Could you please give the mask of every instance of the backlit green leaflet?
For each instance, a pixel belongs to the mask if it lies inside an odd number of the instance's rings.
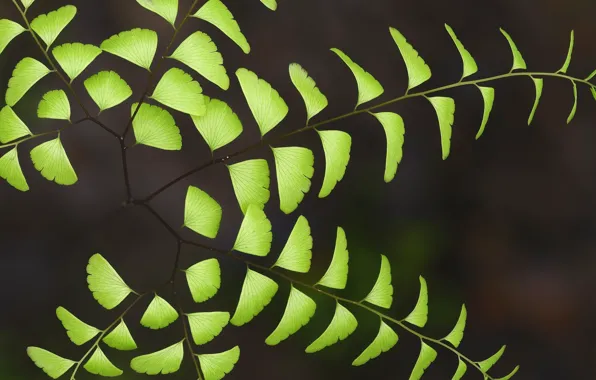
[[[175,24],[178,11],[178,0],[136,0],[140,5],[164,18],[169,23],[173,26]]]
[[[4,106],[0,111],[0,143],[7,143],[19,139],[26,136],[30,136],[31,132],[25,124],[18,116],[10,106]]]
[[[247,54],[250,52],[250,46],[246,38],[242,33],[238,24],[230,11],[221,0],[208,0],[193,16],[208,22],[212,24],[220,30],[232,40]]]
[[[79,180],[73,168],[61,142],[60,137],[54,139],[41,144],[32,149],[30,153],[31,158],[35,167],[41,174],[45,178],[50,181],[53,181],[61,185],[72,185]]]
[[[100,44],[101,49],[107,52],[120,57],[140,67],[150,70],[152,62],[156,52],[158,41],[157,33],[151,30],[137,28],[129,31],[125,31],[111,37]]]
[[[10,106],[14,106],[37,82],[51,72],[43,63],[28,57],[21,60],[16,66],[8,83],[8,88],[5,95],[5,101]]]
[[[184,271],[187,279],[188,285],[194,301],[198,303],[206,301],[214,296],[220,288],[221,282],[221,271],[219,263],[216,259],[209,259],[195,264]]]
[[[67,5],[47,14],[41,15],[31,21],[31,27],[41,38],[45,42],[47,47],[46,50],[50,47],[64,29],[74,18],[77,12],[76,6]]]
[[[77,43],[68,43],[55,47],[52,51],[53,56],[68,76],[72,83],[102,52],[102,50],[94,45]]]
[[[19,24],[13,21],[6,19],[0,19],[0,55],[6,47],[12,40],[25,31],[25,29]]]

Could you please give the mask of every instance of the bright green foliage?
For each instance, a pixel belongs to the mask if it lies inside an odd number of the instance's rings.
[[[528,119],[528,125],[530,125],[534,117],[540,101],[542,95],[543,89],[543,79],[541,78],[534,78],[532,77],[533,82],[535,86],[535,98],[531,113]]]
[[[109,310],[119,305],[129,294],[133,292],[109,263],[103,256],[98,253],[93,255],[90,259],[86,269],[88,274],[87,280],[89,288],[92,292],[94,297],[100,305]]]
[[[175,120],[169,112],[157,106],[144,103],[142,104],[133,121],[133,128],[135,137],[138,144],[140,144],[164,150],[180,150],[182,147],[182,139],[179,128],[175,125]],[[138,103],[134,103],[131,108],[131,114],[132,116],[138,107]]]
[[[316,285],[322,285],[327,287],[341,290],[345,288],[347,282],[348,272],[349,253],[347,249],[347,239],[344,230],[340,227],[338,227],[334,253],[332,260],[326,272],[325,273]]]
[[[26,30],[19,24],[13,21],[6,19],[0,19],[0,55],[8,44],[16,37],[22,33]]]
[[[41,144],[31,150],[30,155],[35,167],[46,180],[54,181],[58,184],[63,185],[72,185],[77,182],[78,178],[61,143],[60,137]]]
[[[272,237],[271,224],[264,212],[258,207],[252,204],[249,204],[232,250],[263,257],[267,255],[271,248]]]
[[[161,329],[176,321],[179,315],[177,311],[165,300],[156,294],[140,320],[142,326],[152,329]]]
[[[182,70],[177,68],[172,68],[164,74],[150,97],[164,105],[189,115],[200,116],[205,114],[205,102],[202,93],[202,89],[199,83],[193,80],[193,78]]]
[[[166,374],[173,373],[179,370],[184,356],[184,340],[183,340],[157,352],[136,357],[131,361],[130,365],[133,370],[139,373],[144,373],[149,375]]]
[[[83,322],[63,307],[57,307],[56,314],[64,327],[71,341],[77,345],[81,345],[86,343],[100,333],[100,330]]]
[[[137,348],[136,342],[134,340],[127,326],[122,319],[119,324],[107,335],[103,338],[103,342],[110,347],[118,350],[127,351],[133,350]]]
[[[460,358],[458,361],[458,366],[452,380],[461,380],[467,371],[467,366],[464,361],[463,362]]]
[[[20,0],[23,5],[25,8],[25,10],[29,8],[29,6],[36,0]]]
[[[333,48],[331,50],[339,56],[352,72],[356,80],[358,89],[358,98],[356,106],[357,107],[362,104],[374,99],[381,95],[384,91],[382,85],[369,73],[365,71],[365,70],[339,49]]]
[[[391,269],[389,261],[385,255],[381,255],[381,264],[379,274],[373,287],[369,294],[365,297],[364,301],[366,301],[377,306],[385,308],[390,308],[393,301],[393,291]]]
[[[305,103],[307,112],[307,123],[313,117],[319,113],[327,107],[328,101],[325,95],[320,91],[315,82],[302,67],[296,63],[292,63],[289,67],[289,73],[292,82],[302,97]]]
[[[276,90],[272,88],[270,84],[264,80],[257,77],[255,73],[246,69],[242,68],[235,71],[245,97],[253,115],[259,127],[262,137],[278,125],[286,116],[288,112],[288,106]]]
[[[377,357],[382,353],[388,351],[396,345],[398,341],[398,336],[391,327],[390,327],[382,320],[381,320],[378,334],[373,341],[352,363],[353,366],[360,366],[366,364],[368,361]]]
[[[449,25],[445,24],[446,29],[453,41],[462,59],[463,65],[463,70],[462,79],[474,74],[478,71],[478,67],[474,59],[458,38],[453,30]]]
[[[184,271],[187,279],[188,285],[194,301],[198,303],[204,302],[213,297],[218,291],[221,285],[221,271],[219,263],[215,258],[202,261],[192,266]]]
[[[398,30],[394,28],[390,28],[390,33],[401,54],[407,69],[409,81],[408,82],[408,91],[413,88],[416,87],[430,79],[432,75],[430,68],[414,48]]]
[[[512,378],[519,370],[519,366],[516,366],[512,371],[512,372],[505,376],[497,379],[495,380],[508,380]]]
[[[311,264],[313,240],[311,234],[311,230],[307,219],[301,215],[298,219],[281,253],[279,257],[274,265],[291,271],[302,273],[307,273],[310,269]]]
[[[453,329],[443,340],[450,342],[453,346],[457,348],[460,344],[463,338],[467,319],[467,310],[465,306],[466,305],[462,305],[462,309],[461,310],[460,315]]]
[[[403,155],[403,149],[405,130],[404,122],[401,116],[395,113],[389,112],[382,112],[378,113],[371,113],[381,124],[385,132],[387,142],[386,159],[384,176],[384,180],[387,184],[394,179],[397,171],[398,166],[402,159]]]
[[[568,69],[571,62],[574,45],[574,32],[572,29],[570,36],[570,41],[567,55],[563,65],[559,71],[557,72],[560,73],[566,73]]]
[[[149,10],[157,14],[163,18],[167,21],[174,27],[178,11],[178,0],[136,0],[140,5]]]
[[[277,1],[275,0],[261,0],[261,1],[265,6],[271,10],[275,11],[277,8]]]
[[[38,106],[37,115],[40,118],[63,120],[66,120],[70,121],[71,112],[70,103],[66,94],[63,90],[53,90],[44,95]]]
[[[54,379],[58,378],[71,368],[75,363],[74,361],[63,358],[48,351],[37,347],[27,347],[27,353],[36,366],[40,368],[49,376]]]
[[[332,320],[324,332],[306,348],[305,353],[314,353],[345,339],[355,331],[358,325],[357,321],[353,314],[346,308],[338,302],[336,304],[336,309]]]
[[[590,89],[593,96],[594,100],[596,100],[596,89],[593,87],[590,88]]]
[[[428,318],[428,293],[427,284],[424,278],[421,275],[419,278],[420,284],[420,288],[419,297],[417,303],[412,311],[404,320],[414,325],[422,328],[426,325]]]
[[[84,84],[91,98],[92,98],[99,108],[100,112],[118,105],[122,103],[132,95],[132,90],[128,84],[116,73],[112,71],[102,71],[92,76],[85,80]]]
[[[426,342],[421,341],[421,350],[412,372],[408,380],[419,380],[423,375],[425,371],[434,361],[437,356],[437,352],[431,347],[425,343]]]
[[[203,96],[205,106],[205,110],[201,116],[191,115],[193,121],[197,129],[211,150],[212,152],[234,141],[242,132],[243,128],[240,119],[226,103],[217,99],[213,99]]]
[[[479,89],[483,98],[484,106],[483,118],[479,129],[476,135],[476,140],[483,134],[493,107],[495,94],[494,88],[488,87],[484,87],[478,86]]]
[[[30,23],[32,30],[36,32],[49,48],[64,29],[72,20],[75,16],[77,12],[77,8],[72,5],[67,5],[47,14],[44,14],[37,17]]]
[[[325,155],[326,166],[323,184],[318,196],[321,198],[328,196],[338,183],[344,177],[350,158],[350,154],[352,139],[348,133],[341,131],[329,130],[321,131],[317,130],[322,142]]]
[[[8,182],[12,186],[17,189],[21,191],[28,191],[29,187],[25,178],[22,171],[19,161],[17,148],[16,146],[9,151],[0,158],[0,176]]]
[[[12,107],[40,80],[51,72],[44,64],[30,57],[26,57],[17,64],[8,83],[8,88],[5,95],[6,104]]]
[[[596,70],[594,70],[594,72],[593,70],[589,76],[585,78],[586,81],[590,81],[592,79],[596,76]]]
[[[266,344],[273,346],[279,344],[279,343],[295,333],[309,322],[314,315],[316,310],[316,303],[308,296],[297,289],[292,285],[287,305],[282,318],[275,330],[266,338]]]
[[[574,103],[569,115],[567,119],[567,124],[568,124],[572,121],[575,116],[577,109],[578,96],[577,85],[573,80],[572,82],[574,99]]]
[[[454,122],[455,104],[454,100],[452,98],[444,97],[432,97],[428,99],[434,108],[438,118],[441,138],[442,156],[444,160],[449,156],[450,150],[452,131],[452,126]]]
[[[90,44],[72,43],[67,43],[56,47],[51,51],[56,60],[71,80],[71,82],[75,80],[102,52],[102,50],[96,46]]]
[[[26,136],[30,136],[32,134],[28,127],[24,123],[16,114],[10,106],[4,106],[0,111],[0,142],[5,143],[19,139]]]
[[[270,278],[248,268],[236,310],[230,321],[230,323],[236,326],[241,326],[249,322],[263,310],[271,301],[278,289],[278,284]]]
[[[233,15],[221,0],[209,0],[192,16],[201,19],[210,23],[220,30],[233,41],[247,54],[250,52],[250,46],[246,38],[242,33],[238,24]]]
[[[105,355],[99,346],[98,346],[90,358],[84,366],[85,369],[90,373],[106,377],[116,377],[122,375],[123,371],[113,365],[109,359]]]
[[[311,184],[310,180],[314,173],[314,155],[311,150],[303,147],[290,147],[272,148],[275,160],[277,178],[280,201],[280,208],[284,213],[289,214],[295,210],[303,199],[306,193],[310,190]]]
[[[222,208],[215,200],[206,193],[198,188],[190,186],[187,192],[185,204],[184,226],[188,227],[195,232],[210,238],[215,238],[218,232],[222,216]]]
[[[111,37],[107,40],[103,41],[99,48],[107,52],[120,57],[132,63],[150,71],[151,64],[154,58],[156,52],[158,41],[157,33],[151,30],[137,28],[129,31],[125,31]]]
[[[502,356],[505,351],[506,347],[507,346],[502,346],[500,350],[493,355],[487,359],[483,361],[477,363],[481,370],[485,373],[489,371],[497,362]]]
[[[513,63],[512,68],[510,72],[519,69],[527,69],[526,63],[515,43],[508,33],[504,29],[500,29],[501,33],[505,36],[510,46],[513,56]]]
[[[240,354],[240,348],[236,345],[235,347],[225,352],[214,354],[207,354],[197,355],[200,365],[202,371],[206,380],[221,380],[224,376],[232,371],[236,363],[238,362]]]
[[[266,160],[262,159],[253,159],[226,166],[229,170],[235,194],[242,212],[246,213],[248,207],[251,203],[256,207],[263,209],[270,197],[269,184],[270,186],[270,177],[268,164]]]
[[[193,340],[196,345],[202,345],[211,341],[220,334],[223,329],[228,323],[231,315],[227,312],[203,312],[201,313],[195,313],[187,315]]]
[[[223,65],[223,60],[222,55],[218,52],[217,47],[208,35],[198,30],[183,41],[169,58],[177,60],[188,66],[204,77],[224,90],[229,89],[229,78]]]

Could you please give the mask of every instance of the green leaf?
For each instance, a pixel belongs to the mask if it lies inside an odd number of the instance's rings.
[[[72,43],[68,43],[56,47],[51,51],[54,57],[64,71],[68,76],[72,83],[103,51],[98,47],[90,44]]]
[[[476,140],[482,135],[484,131],[490,115],[493,107],[495,94],[494,88],[488,87],[484,87],[478,86],[483,98],[484,106],[484,110],[482,122],[480,127],[476,135]]]
[[[87,280],[89,288],[93,295],[100,305],[109,310],[113,309],[117,306],[133,291],[124,281],[104,257],[98,253],[93,255],[90,259],[86,269],[88,274]]]
[[[441,137],[442,157],[444,160],[449,156],[452,132],[452,126],[454,122],[455,104],[454,100],[452,98],[444,97],[430,97],[432,98],[427,98],[433,106],[437,115],[439,123]]]
[[[270,186],[270,177],[268,164],[266,160],[262,159],[253,159],[226,166],[228,167],[235,194],[242,212],[246,213],[248,207],[251,203],[262,210],[270,197],[269,184]]]
[[[157,14],[163,18],[173,26],[175,27],[175,23],[178,11],[178,0],[137,0],[137,4],[138,3],[145,8]]]
[[[421,342],[421,350],[419,356],[411,374],[408,380],[419,380],[423,375],[426,369],[433,363],[437,356],[437,352],[431,347],[422,341]]]
[[[4,106],[0,111],[0,142],[5,143],[13,141],[32,134],[28,127],[24,123],[16,114],[13,109],[9,106]]]
[[[458,361],[458,366],[452,380],[461,380],[465,374],[467,370],[467,366],[460,358]]]
[[[282,318],[275,330],[268,336],[265,342],[269,345],[272,346],[279,344],[279,343],[295,333],[308,323],[315,313],[316,309],[316,303],[308,296],[297,289],[292,285],[288,301]]]
[[[271,248],[272,237],[271,224],[264,212],[258,207],[252,204],[249,204],[232,250],[263,257],[267,255]]]
[[[571,62],[574,45],[574,31],[572,30],[570,34],[570,41],[568,51],[565,62],[561,68],[557,73],[566,73],[568,69]]]
[[[98,346],[90,358],[84,366],[87,371],[93,374],[102,376],[107,377],[116,377],[122,375],[123,371],[113,365],[110,361],[105,355],[99,346]]]
[[[338,227],[334,252],[332,260],[326,272],[316,285],[322,285],[327,287],[341,290],[345,288],[347,281],[348,273],[349,253],[347,249],[347,239],[344,230],[340,227]]]
[[[32,30],[36,32],[49,48],[64,29],[70,23],[77,13],[77,8],[72,5],[67,5],[47,14],[43,14],[35,18],[30,24]]]
[[[474,74],[478,71],[478,67],[474,59],[458,38],[453,30],[449,25],[445,24],[445,28],[452,39],[462,59],[463,65],[463,70],[462,79]]]
[[[103,41],[100,47],[102,50],[122,58],[149,71],[156,52],[158,41],[158,37],[156,32],[151,30],[137,28],[129,31],[125,31],[111,37],[107,40]]]
[[[477,363],[483,373],[485,373],[489,371],[496,363],[501,357],[503,354],[506,348],[506,346],[502,346],[500,350],[493,355],[487,359],[483,361]]]
[[[122,319],[119,324],[107,335],[103,338],[103,342],[110,347],[118,350],[127,351],[133,350],[137,348],[136,342],[134,340],[127,326]]]
[[[269,278],[248,268],[236,310],[230,321],[230,323],[236,326],[241,326],[249,322],[263,310],[271,301],[278,289],[278,284]]]
[[[355,331],[358,325],[357,321],[353,314],[346,308],[338,302],[336,304],[336,309],[332,320],[324,332],[306,348],[305,353],[314,353],[345,339]]]
[[[201,19],[210,23],[220,30],[240,47],[244,53],[248,54],[250,51],[250,46],[246,38],[242,33],[240,28],[233,15],[221,0],[209,0],[192,16]]]
[[[305,103],[307,112],[307,122],[323,110],[328,106],[328,101],[325,95],[320,91],[315,82],[302,67],[296,63],[289,64],[289,73],[292,82],[302,97]]]
[[[412,311],[404,320],[414,325],[422,328],[426,325],[428,318],[428,293],[427,284],[424,278],[421,275],[419,278],[420,284],[420,288],[419,297],[417,303]]]
[[[202,89],[199,83],[193,80],[193,78],[182,70],[177,68],[170,68],[162,77],[150,98],[154,99],[162,104],[181,112],[194,116],[199,116],[204,115],[206,110],[204,97],[202,94]]]
[[[130,365],[133,370],[139,373],[144,373],[149,375],[166,374],[173,373],[179,370],[184,356],[184,340],[183,340],[157,352],[136,357],[131,361]]]
[[[541,78],[534,78],[532,77],[533,82],[535,86],[535,94],[536,92],[534,103],[532,109],[532,110],[528,119],[528,125],[530,125],[534,117],[540,101],[542,95],[543,89],[543,79]]]
[[[430,79],[432,75],[431,70],[424,60],[400,32],[397,29],[390,27],[390,33],[400,52],[405,63],[408,74],[408,91],[411,89],[416,87]]]
[[[272,148],[275,160],[277,178],[280,201],[280,208],[284,213],[289,214],[295,210],[302,201],[306,193],[310,190],[311,184],[310,180],[314,173],[314,156],[311,150],[303,147],[290,147]]]
[[[25,8],[26,11],[32,3],[36,0],[20,0],[23,5]]]
[[[17,148],[16,146],[0,158],[0,176],[8,182],[12,186],[18,190],[23,191],[28,191],[29,187],[25,178],[22,171],[19,161]]]
[[[0,19],[0,55],[6,47],[13,39],[25,31],[27,30],[19,24],[10,20],[6,19]]]
[[[54,379],[57,379],[70,369],[75,363],[74,361],[63,358],[48,351],[37,347],[27,347],[27,353],[36,366],[40,368],[49,376]]]
[[[596,89],[593,87],[590,88],[590,89],[594,99],[596,100]]]
[[[234,141],[242,132],[243,128],[240,119],[226,103],[217,99],[212,99],[204,96],[205,111],[202,116],[191,115],[193,121],[195,126],[211,150],[212,152]]]
[[[40,172],[42,176],[48,180],[53,181],[61,185],[72,185],[78,181],[78,178],[61,143],[60,137],[41,144],[31,150],[30,155],[36,169]]]
[[[8,88],[5,95],[6,104],[12,107],[41,79],[51,72],[44,64],[30,57],[25,57],[16,66],[8,83]]]
[[[317,130],[322,142],[325,154],[326,164],[325,174],[322,187],[319,193],[319,198],[323,198],[329,195],[340,180],[344,177],[350,158],[350,153],[352,140],[350,135],[347,132],[330,130],[322,131]]]
[[[140,320],[142,326],[155,330],[165,328],[178,319],[178,312],[165,300],[156,294]]]
[[[391,269],[389,261],[385,255],[381,255],[381,264],[379,274],[375,283],[369,294],[365,297],[364,301],[366,301],[377,306],[389,309],[393,301],[393,291]]]
[[[71,341],[77,345],[83,345],[100,333],[100,330],[83,322],[63,307],[57,307],[56,314],[67,332],[67,334]]]
[[[497,379],[495,380],[508,380],[512,378],[519,370],[519,366],[516,366],[512,371],[512,372],[505,376]]]
[[[340,50],[335,48],[330,49],[339,56],[352,72],[356,80],[358,89],[358,98],[356,106],[357,107],[362,104],[374,99],[383,94],[384,90],[382,86],[371,74],[367,72],[360,66],[353,61],[344,53]]]
[[[467,310],[465,306],[466,305],[462,305],[462,309],[461,310],[460,315],[453,329],[446,337],[441,339],[449,342],[456,348],[459,346],[463,338],[466,324],[467,316]]]
[[[70,103],[66,94],[63,90],[53,90],[44,95],[38,106],[37,113],[38,118],[54,119],[61,120],[66,120],[70,121],[71,112]]]
[[[589,76],[585,78],[586,81],[590,81],[592,79],[596,76],[596,70],[594,70],[594,72],[593,70]]]
[[[360,366],[366,364],[368,361],[377,357],[382,353],[387,352],[397,344],[398,340],[398,336],[391,327],[390,327],[382,320],[381,320],[378,334],[373,341],[352,363],[353,366]]]
[[[575,82],[571,81],[573,87],[574,103],[569,115],[567,119],[567,124],[568,124],[572,121],[575,116],[577,109],[578,95],[577,86]]]
[[[240,67],[236,72],[241,88],[253,115],[259,127],[262,137],[278,125],[286,116],[288,112],[288,106],[276,90],[272,88],[270,84],[264,80],[257,77],[256,73]]]
[[[164,150],[180,150],[182,147],[182,139],[179,128],[176,126],[175,121],[169,112],[157,106],[144,103],[142,104],[133,121],[133,129],[137,143],[140,144]],[[138,106],[138,103],[134,103],[131,108],[131,115],[133,115]]]
[[[218,291],[221,285],[221,271],[219,263],[216,258],[206,260],[202,261],[192,266],[184,271],[187,279],[188,285],[194,301],[198,303],[204,302],[213,297]]]
[[[132,95],[132,90],[128,84],[116,73],[112,71],[102,71],[92,76],[85,80],[84,84],[91,98],[92,98],[99,108],[100,112],[118,105],[122,103]]]
[[[311,230],[307,219],[301,215],[298,219],[279,257],[274,265],[288,270],[300,273],[307,273],[310,269],[311,264],[313,240],[311,234]]]
[[[202,345],[211,341],[220,334],[223,329],[228,323],[231,315],[227,312],[203,312],[199,313],[187,314],[191,332],[195,345]]]
[[[229,89],[229,78],[223,65],[223,59],[215,44],[207,34],[197,31],[183,41],[169,58],[177,60],[188,66],[204,77],[224,90]]]
[[[203,191],[196,187],[189,186],[187,193],[185,202],[184,225],[197,233],[205,236],[209,238],[215,238],[218,233],[222,216],[222,208],[213,198]]]
[[[227,351],[221,353],[196,355],[199,360],[200,366],[206,380],[220,380],[227,374],[232,371],[236,363],[238,362],[240,354],[240,348],[237,346]]]
[[[398,166],[402,159],[403,155],[403,149],[405,130],[404,122],[401,116],[395,113],[389,112],[382,112],[378,113],[371,113],[381,124],[385,132],[387,143],[386,158],[384,178],[384,182],[388,183],[394,179],[397,171]]]
[[[513,62],[512,69],[509,71],[511,72],[518,69],[526,69],[526,63],[520,52],[517,47],[513,40],[510,36],[505,30],[501,29],[500,30],[503,35],[504,35],[508,42],[510,46],[513,56]]]
[[[261,0],[261,1],[265,6],[271,10],[275,11],[277,8],[277,1],[275,0]]]

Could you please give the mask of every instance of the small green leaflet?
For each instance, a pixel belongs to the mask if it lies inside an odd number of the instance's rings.
[[[6,104],[12,107],[41,79],[51,72],[44,64],[30,57],[25,57],[16,66],[8,83],[8,88],[5,95]]]
[[[428,318],[428,293],[427,284],[424,278],[421,275],[419,278],[420,284],[420,288],[419,297],[417,303],[412,311],[404,320],[409,323],[422,328],[426,325]]]
[[[376,98],[384,92],[384,88],[382,86],[371,74],[367,72],[360,66],[353,61],[344,53],[340,50],[335,48],[330,49],[339,56],[352,72],[356,80],[358,89],[358,98],[356,108],[360,105]]]
[[[175,26],[175,23],[178,11],[178,0],[136,0],[141,6],[157,14],[163,18],[173,26]]]
[[[272,237],[271,224],[264,212],[257,206],[250,204],[248,207],[238,233],[233,249],[240,252],[263,257],[267,255],[271,248]]]
[[[22,33],[26,30],[19,24],[10,20],[6,19],[0,19],[0,55],[10,42],[16,37]]]
[[[177,68],[170,68],[162,77],[150,98],[154,99],[162,104],[181,112],[194,116],[200,116],[205,114],[205,102],[202,93],[202,89],[199,83],[193,80],[193,78],[182,70]]]
[[[72,83],[103,51],[98,47],[90,44],[72,43],[68,43],[55,47],[52,51],[53,56],[65,72],[69,77]]]
[[[574,99],[574,103],[569,115],[567,119],[567,124],[568,124],[572,121],[575,116],[577,109],[578,96],[577,85],[573,80],[572,82]]]
[[[366,301],[377,306],[389,309],[393,301],[393,291],[391,269],[389,261],[385,255],[381,255],[381,264],[379,274],[375,283],[369,294],[365,297],[364,301]]]
[[[389,112],[382,112],[378,113],[371,113],[381,124],[385,132],[387,142],[386,159],[384,176],[384,180],[387,184],[394,179],[397,171],[398,166],[402,159],[403,155],[403,149],[405,130],[404,122],[401,116],[395,113]]]
[[[368,361],[377,357],[382,353],[388,351],[396,345],[398,341],[398,335],[382,320],[381,320],[378,334],[373,341],[352,363],[353,366],[360,366],[366,364]]]
[[[102,71],[92,76],[85,80],[84,85],[90,96],[92,98],[99,108],[100,112],[118,105],[122,103],[132,95],[132,90],[128,84],[116,73],[112,71]]]
[[[229,170],[235,194],[242,212],[246,213],[248,207],[251,203],[262,210],[270,197],[269,184],[270,186],[270,175],[267,161],[263,159],[253,159],[226,166]]]
[[[156,294],[155,295],[142,317],[140,321],[141,325],[148,328],[156,330],[157,329],[161,329],[166,327],[178,319],[178,312],[165,300]]]
[[[238,117],[226,103],[217,99],[213,99],[203,96],[205,109],[202,115],[191,115],[193,121],[195,126],[209,147],[212,153],[216,150],[234,141],[243,131],[242,123]]]
[[[476,135],[476,139],[480,138],[484,131],[486,126],[493,107],[495,94],[494,88],[488,87],[484,87],[478,86],[478,90],[479,89],[483,98],[484,106],[483,118],[479,129]]]
[[[589,76],[585,78],[586,81],[590,81],[592,79],[596,76],[596,70],[594,70],[594,72],[593,70]],[[593,88],[592,86],[591,88]]]
[[[236,310],[230,322],[235,326],[241,326],[249,322],[263,310],[271,301],[278,289],[278,284],[269,278],[248,268]]]
[[[111,37],[107,40],[103,41],[100,47],[102,50],[122,58],[149,71],[156,52],[158,41],[158,37],[156,32],[151,30],[137,28],[129,31],[125,31]]]
[[[474,74],[478,71],[478,67],[474,59],[458,38],[453,30],[449,25],[445,24],[445,28],[452,39],[462,59],[463,65],[463,73],[461,79],[463,79],[469,76]]]
[[[99,345],[95,350],[91,357],[83,367],[90,373],[106,377],[116,377],[122,375],[123,371],[113,365],[100,348]]]
[[[157,352],[136,357],[131,361],[130,365],[133,370],[139,373],[144,373],[149,375],[166,374],[173,373],[179,370],[184,356],[184,340],[183,340]]]
[[[209,0],[192,16],[208,22],[215,26],[239,46],[245,54],[250,53],[250,46],[246,38],[242,33],[240,28],[233,15],[221,0]]]
[[[426,369],[433,363],[437,356],[437,352],[431,347],[425,343],[426,342],[421,341],[421,350],[412,372],[408,380],[419,380],[423,375]]]
[[[302,67],[296,63],[292,63],[289,67],[289,73],[292,82],[302,97],[305,103],[307,112],[307,122],[327,107],[328,101],[325,95],[320,91],[315,82]]]
[[[458,366],[452,380],[458,380],[462,379],[465,374],[467,370],[467,366],[464,361],[463,361],[460,359],[458,359]]]
[[[316,309],[316,303],[309,297],[297,289],[292,285],[288,301],[282,318],[275,330],[268,336],[265,342],[268,345],[273,346],[279,344],[279,343],[295,333],[308,323],[315,313]]]
[[[33,135],[29,129],[24,123],[16,114],[13,109],[9,106],[4,106],[0,111],[0,142],[7,143],[19,139],[23,137]]]
[[[74,361],[63,358],[48,351],[37,347],[27,347],[27,353],[36,366],[40,368],[49,376],[54,379],[57,379],[70,369],[75,363]]]
[[[461,310],[460,315],[453,329],[446,337],[441,339],[450,342],[456,349],[460,344],[464,335],[464,330],[466,325],[467,315],[467,310],[465,306],[466,305],[462,305],[462,309]]]
[[[322,187],[319,193],[319,198],[323,198],[329,195],[336,185],[344,177],[350,158],[350,153],[352,140],[350,135],[347,132],[330,130],[321,131],[316,130],[321,139],[325,155],[326,165],[325,174]]]
[[[528,125],[530,125],[532,121],[533,120],[539,104],[542,95],[543,89],[543,79],[541,78],[535,78],[531,77],[535,86],[535,98],[531,113],[528,119]]]
[[[70,121],[71,111],[70,104],[66,93],[62,90],[53,90],[44,95],[38,106],[37,113],[38,118],[65,120]]]
[[[179,128],[176,126],[175,121],[169,112],[157,106],[144,103],[142,104],[133,121],[133,129],[137,143],[140,144],[164,150],[180,150],[182,147],[182,139]],[[131,108],[131,115],[133,115],[138,106],[138,103],[134,103]]]
[[[261,1],[265,6],[271,10],[275,11],[277,8],[277,1],[275,0],[261,0]]]
[[[574,45],[574,31],[572,30],[570,34],[570,41],[568,51],[566,58],[562,67],[557,73],[566,73],[569,67],[571,62]]]
[[[300,273],[307,273],[310,269],[311,264],[313,240],[311,234],[311,230],[307,219],[301,215],[298,219],[279,257],[274,265],[288,270]]]
[[[401,54],[407,69],[409,81],[408,82],[408,91],[413,88],[416,87],[430,79],[432,75],[430,68],[419,54],[400,32],[397,29],[390,27],[390,33]]]
[[[438,118],[441,138],[442,155],[443,161],[449,156],[450,150],[452,131],[452,126],[454,122],[455,104],[454,100],[452,98],[444,97],[432,97],[428,99],[434,108]]]
[[[213,297],[218,291],[221,285],[221,271],[219,263],[216,259],[212,258],[198,263],[185,270],[188,285],[194,301],[198,303],[204,302]]]
[[[90,259],[86,269],[88,274],[87,280],[89,288],[92,292],[95,299],[105,308],[110,310],[119,305],[129,294],[133,292],[104,257],[98,253],[93,255]]]
[[[338,227],[334,252],[332,260],[326,272],[325,273],[316,285],[322,285],[327,287],[341,290],[345,288],[347,282],[348,272],[349,253],[347,249],[347,239],[344,230],[340,227]]]
[[[23,5],[25,8],[26,11],[32,3],[36,0],[20,0]]]
[[[47,14],[43,14],[37,17],[30,23],[31,29],[37,33],[46,44],[47,48],[49,48],[64,29],[72,20],[75,16],[77,12],[77,8],[72,5],[67,5]]]
[[[218,52],[217,47],[208,35],[198,30],[183,41],[169,58],[177,60],[188,66],[204,77],[224,90],[229,89],[229,78],[223,65],[223,60],[222,55]]]
[[[137,348],[136,342],[134,340],[127,326],[122,319],[119,324],[107,335],[103,338],[103,342],[110,347],[118,350],[127,351],[133,350]]]
[[[289,147],[275,148],[271,147],[274,154],[277,178],[280,201],[280,208],[284,213],[289,214],[295,210],[302,201],[306,193],[310,190],[311,184],[310,180],[314,173],[314,155],[311,150],[303,147]]]
[[[508,33],[504,29],[500,29],[501,33],[505,36],[510,46],[513,56],[513,62],[512,69],[509,71],[511,72],[518,69],[526,69],[526,63],[515,43]]]
[[[77,345],[83,345],[100,333],[100,330],[83,322],[63,307],[57,307],[56,314],[64,327],[71,341]]]
[[[193,340],[196,345],[202,345],[211,341],[220,334],[223,329],[228,323],[231,315],[227,312],[201,312],[199,313],[186,314],[188,319]]]
[[[209,238],[215,238],[219,230],[222,214],[222,208],[213,198],[203,191],[196,187],[189,186],[187,193],[185,202],[184,225],[197,233],[205,236]]]
[[[23,191],[28,191],[29,187],[24,176],[19,162],[18,155],[17,147],[16,146],[9,151],[0,158],[0,176],[8,182],[12,186],[18,190]]]
[[[502,356],[505,351],[506,347],[507,346],[502,346],[500,350],[486,360],[480,362],[476,362],[482,371],[484,373],[488,372],[496,363]]]
[[[596,100],[596,89],[593,87],[590,88],[590,89],[593,96],[594,100]]]
[[[508,380],[512,378],[519,370],[519,366],[516,366],[512,371],[512,372],[507,375],[495,380]]]
[[[336,304],[336,309],[332,320],[324,332],[313,342],[305,350],[306,353],[314,353],[345,339],[355,331],[358,325],[357,321],[353,314],[346,308],[338,302]]]
[[[31,150],[30,155],[36,169],[40,172],[42,176],[48,180],[53,181],[61,185],[72,185],[77,182],[78,178],[70,162],[61,142],[60,137],[41,144]]]
[[[237,346],[227,351],[221,353],[196,355],[199,360],[200,366],[206,380],[221,380],[224,376],[232,371],[236,363],[238,362],[240,354],[240,348]]]

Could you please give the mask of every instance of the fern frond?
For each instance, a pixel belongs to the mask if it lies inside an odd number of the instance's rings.
[[[47,14],[43,14],[34,19],[30,24],[32,30],[36,32],[39,36],[46,44],[46,51],[52,45],[59,35],[73,19],[77,12],[77,8],[72,5],[67,5]]]
[[[13,21],[6,19],[0,19],[0,55],[11,41],[27,30],[21,26],[21,25]]]

